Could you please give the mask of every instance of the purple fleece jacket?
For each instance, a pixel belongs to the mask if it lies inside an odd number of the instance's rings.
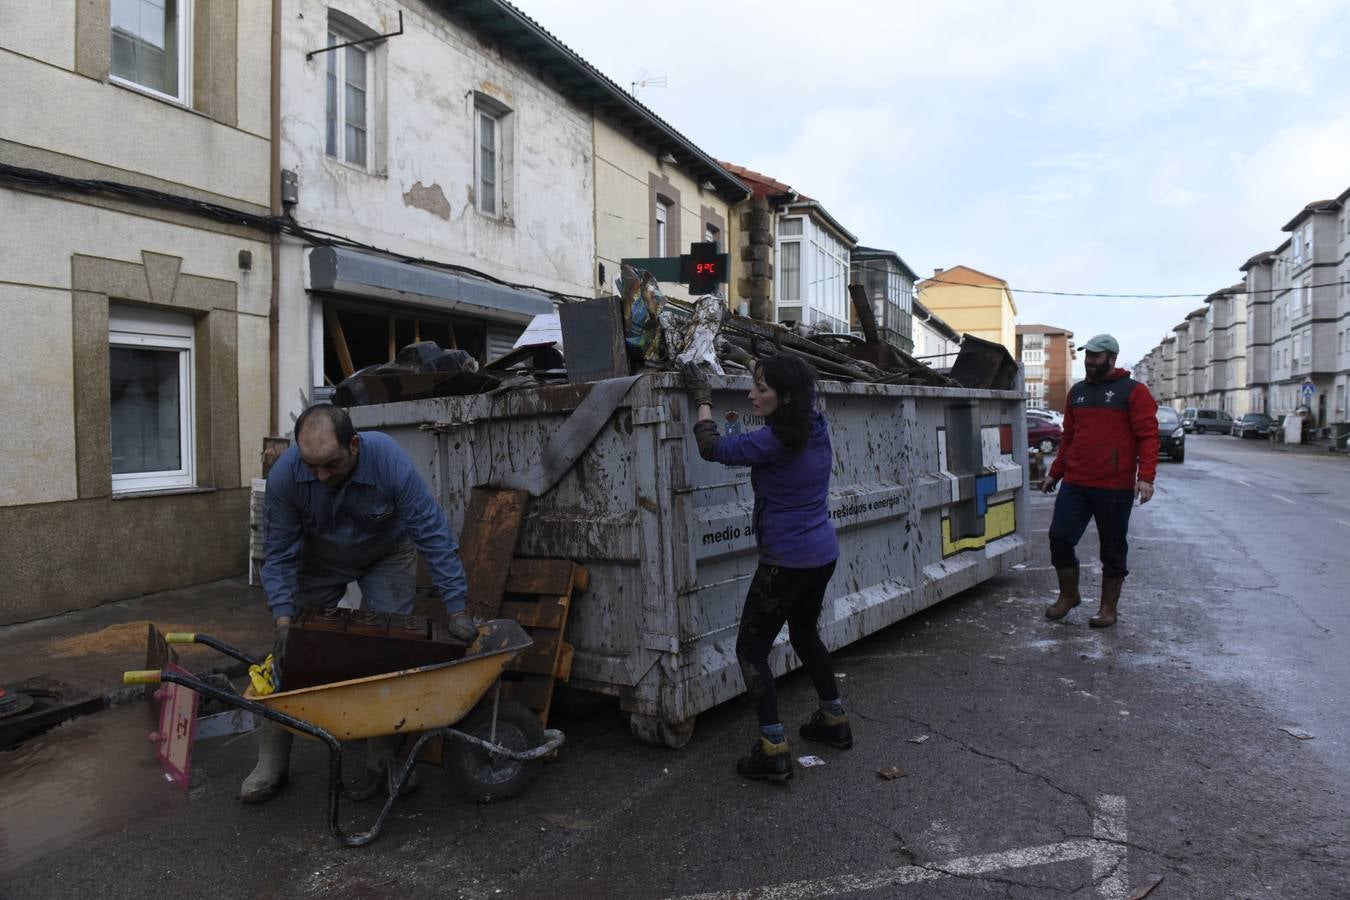
[[[751,481],[755,498],[754,523],[762,564],[792,568],[815,568],[836,560],[839,554],[837,537],[829,515],[828,496],[832,462],[832,448],[828,424],[822,414],[814,414],[812,432],[805,446],[796,451],[787,449],[768,426],[739,435],[721,436],[715,421],[696,422],[694,429],[702,457],[728,466],[751,466]]]

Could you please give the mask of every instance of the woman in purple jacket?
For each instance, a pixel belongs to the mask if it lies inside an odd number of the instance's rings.
[[[757,363],[749,397],[754,413],[765,418],[768,428],[722,437],[713,418],[708,382],[696,365],[687,364],[682,375],[698,412],[694,431],[702,458],[729,466],[750,467],[755,501],[753,518],[761,560],[749,587],[737,637],[736,652],[747,690],[755,705],[761,732],[749,755],[738,760],[737,771],[744,777],[784,782],[794,775],[783,725],[779,718],[776,690],[767,657],[782,626],[788,624],[790,642],[811,677],[821,705],[799,731],[802,738],[846,749],[852,746],[851,730],[836,686],[832,662],[817,630],[824,594],[839,555],[837,538],[829,515],[828,492],[833,457],[828,425],[817,404],[815,371],[798,357],[782,353]]]

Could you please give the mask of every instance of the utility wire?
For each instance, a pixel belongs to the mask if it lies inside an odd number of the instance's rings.
[[[289,215],[276,216],[255,214],[223,205],[156,190],[112,181],[73,178],[48,172],[0,163],[0,181],[28,189],[46,189],[67,190],[87,195],[112,196],[150,205],[187,211],[222,223],[251,228],[271,234],[287,234],[317,246],[340,247],[364,250],[400,260],[472,276],[512,289],[535,292],[567,302],[588,301],[595,297],[569,294],[532,285],[515,283],[467,266],[420,257],[413,257],[343,236],[302,225]]]
[[[1188,293],[1154,294],[1076,292],[1014,288],[1010,285],[970,284],[933,277],[921,280],[920,284],[931,283],[994,290],[1006,290],[1010,293],[1089,298],[1112,299],[1205,299],[1228,293],[1227,289],[1205,293]],[[1231,294],[1275,294],[1295,290],[1300,285],[1290,285],[1285,287],[1258,290],[1234,289]],[[1333,287],[1350,284],[1350,281],[1338,281],[1321,284],[1308,285],[1309,288]]]
[[[223,205],[147,188],[112,181],[76,178],[0,163],[0,180],[29,189],[64,189],[88,195],[106,195],[162,207],[185,210],[219,222],[293,236],[315,245],[365,250],[402,261],[473,276],[511,289],[535,292],[567,302],[590,301],[595,297],[570,294],[537,286],[512,282],[471,267],[423,257],[413,257],[344,236],[302,225],[291,216],[259,215]],[[1016,288],[1015,293],[1052,296],[1106,299],[1206,299],[1223,292],[1165,294],[1078,292]],[[1011,285],[970,284],[934,277],[921,280],[920,285],[930,283],[1014,292]],[[1234,292],[1249,294],[1276,294],[1294,290],[1297,286]],[[1308,287],[1323,288],[1349,285],[1350,281],[1337,281]]]

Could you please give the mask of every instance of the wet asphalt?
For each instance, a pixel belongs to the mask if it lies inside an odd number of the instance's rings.
[[[1032,497],[1033,554],[1025,568],[987,583],[836,654],[856,741],[849,752],[794,742],[792,755],[820,757],[784,787],[742,781],[731,766],[753,737],[753,713],[742,699],[703,714],[688,748],[673,752],[636,743],[614,701],[568,694],[556,718],[569,743],[521,798],[487,807],[467,802],[429,768],[421,792],[401,803],[379,841],[365,849],[343,850],[325,832],[324,754],[313,744],[298,748],[288,791],[265,807],[242,807],[234,797],[254,758],[250,737],[199,743],[189,797],[171,800],[136,753],[144,722],[131,713],[81,719],[0,760],[0,897],[683,897],[1074,897],[1122,900],[1156,882],[1150,898],[1334,898],[1350,893],[1350,458],[1274,451],[1264,443],[1207,434],[1190,438],[1185,464],[1162,463],[1155,500],[1133,513],[1130,568],[1115,629],[1088,628],[1089,601],[1059,624],[1042,618],[1055,584],[1043,536],[1054,498]],[[791,733],[815,703],[808,680],[798,672],[780,681],[782,710]],[[1100,584],[1091,530],[1081,545],[1085,593]],[[75,759],[104,759],[104,778],[71,782]],[[51,812],[61,788],[84,796],[61,814]],[[368,822],[371,806],[355,805],[350,822]],[[893,766],[904,773],[888,781],[877,772]]]

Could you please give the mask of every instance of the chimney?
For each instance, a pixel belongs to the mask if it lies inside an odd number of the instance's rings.
[[[940,276],[945,270],[944,268],[934,268],[934,277]]]

